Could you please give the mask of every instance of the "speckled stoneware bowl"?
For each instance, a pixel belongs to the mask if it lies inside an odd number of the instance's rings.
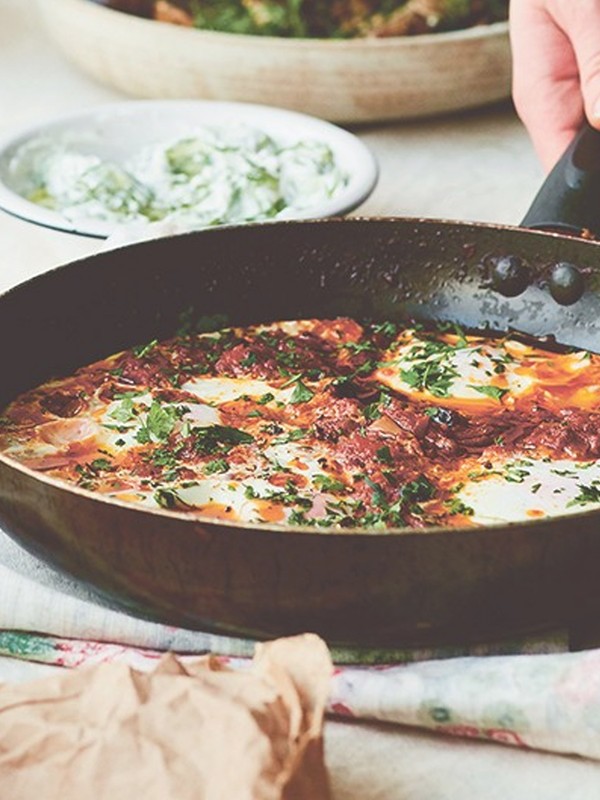
[[[342,40],[288,39],[204,31],[136,17],[104,7],[90,0],[38,0],[39,8],[50,36],[72,62],[100,82],[139,98],[199,98],[242,101],[273,105],[303,112],[339,122],[356,122],[419,117],[480,106],[509,97],[511,64],[507,23],[497,23],[458,31],[403,37]]]

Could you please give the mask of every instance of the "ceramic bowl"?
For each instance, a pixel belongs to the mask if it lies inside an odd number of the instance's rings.
[[[104,160],[122,163],[144,147],[187,136],[204,127],[226,129],[232,125],[240,125],[266,133],[278,142],[289,144],[305,140],[314,140],[328,144],[337,165],[347,176],[347,183],[330,198],[316,205],[291,212],[286,218],[303,219],[343,215],[360,205],[372,192],[378,177],[377,164],[369,149],[354,135],[328,122],[295,112],[252,104],[194,100],[145,101],[141,100],[107,105],[83,112],[57,118],[16,133],[0,144],[0,208],[20,218],[52,228],[79,234],[103,238],[114,234],[116,223],[90,218],[71,222],[60,213],[28,200],[28,172],[27,157],[19,155],[40,140],[68,144],[70,148],[85,155],[94,154]]]
[[[85,0],[37,0],[50,36],[72,62],[98,81],[137,98],[199,98],[260,103],[292,109],[337,122],[358,122],[418,117],[476,107],[509,97],[511,62],[507,23],[496,23],[452,32],[403,37],[342,40],[292,39],[205,31],[137,17]]]

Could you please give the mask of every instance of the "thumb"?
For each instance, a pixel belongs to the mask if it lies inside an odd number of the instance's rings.
[[[554,0],[548,4],[554,7],[555,18],[557,23],[569,37],[577,63],[579,73],[581,90],[586,116],[593,126],[600,129],[600,0],[583,0],[579,2],[561,2],[561,0]]]

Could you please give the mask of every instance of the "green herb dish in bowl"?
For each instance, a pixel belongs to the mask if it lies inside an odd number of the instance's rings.
[[[134,97],[159,98],[197,98],[252,102],[286,108],[344,123],[411,118],[471,108],[510,97],[511,61],[507,21],[499,18],[506,15],[507,0],[477,0],[486,13],[475,17],[473,0],[367,0],[330,3],[253,0],[207,0],[193,4],[198,14],[190,20],[185,3],[148,0],[110,0],[121,8],[146,14],[160,13],[177,24],[125,12],[91,0],[38,0],[38,6],[50,37],[74,64],[98,81]],[[291,9],[398,7],[398,16],[375,14],[351,23],[346,20],[313,21],[309,27],[304,16],[294,18]],[[362,35],[354,35],[353,25],[365,28]]]

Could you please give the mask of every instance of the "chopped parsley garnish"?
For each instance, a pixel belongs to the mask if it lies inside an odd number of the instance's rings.
[[[244,358],[240,360],[240,366],[244,367],[248,367],[253,365],[257,363],[257,355],[253,352],[249,352]]]
[[[136,357],[143,358],[149,353],[156,347],[158,343],[158,339],[154,339],[146,344],[137,346],[131,349]]]
[[[471,388],[479,393],[489,397],[496,400],[500,401],[505,394],[509,391],[507,388],[502,388],[497,386],[489,385],[478,386],[474,385],[469,385],[469,388]]]
[[[593,481],[591,485],[578,484],[579,494],[572,500],[567,503],[567,507],[572,507],[578,505],[586,505],[592,503],[600,503],[600,481]]]
[[[451,515],[459,515],[470,516],[474,515],[474,509],[467,505],[457,498],[454,498],[445,502],[444,504],[448,509],[448,513]]]
[[[378,507],[383,508],[388,508],[387,497],[385,492],[379,484],[375,482],[367,476],[364,476],[364,479],[368,486],[373,490],[372,499],[373,504]]]
[[[173,470],[179,464],[179,458],[178,458],[181,447],[174,448],[172,449],[168,447],[157,447],[151,454],[150,459],[153,465],[159,467],[165,467]]]
[[[92,462],[81,464],[77,464],[74,469],[78,476],[77,482],[82,488],[89,489],[93,489],[95,480],[99,477],[99,473],[106,471],[113,471],[114,468],[111,462],[105,458],[96,458]]]
[[[374,343],[368,340],[365,340],[361,342],[353,342],[351,341],[340,344],[340,349],[345,349],[354,354],[358,354],[376,349]]]
[[[165,441],[173,431],[177,421],[188,409],[184,407],[164,406],[157,401],[153,401],[144,423],[138,431],[136,435],[136,440],[141,443],[144,444],[154,441]]]
[[[313,477],[313,482],[316,488],[322,491],[335,493],[345,491],[347,488],[345,484],[341,481],[324,474],[318,474]]]
[[[377,449],[376,454],[378,460],[383,463],[389,465],[394,465],[394,460],[389,446],[385,445]]]
[[[205,474],[226,473],[229,469],[229,464],[226,459],[222,458],[217,458],[219,459],[214,459],[206,463],[204,470]]]
[[[287,505],[296,505],[307,509],[311,508],[313,503],[312,499],[300,496],[297,488],[292,481],[287,480],[285,490],[277,490],[275,489],[267,491],[263,494],[258,493],[251,485],[245,486],[244,494],[247,499],[255,499],[266,500],[276,503],[281,503]]]
[[[290,513],[288,517],[288,522],[290,525],[309,526],[313,526],[317,523],[314,519],[310,519],[306,517],[306,512],[302,510],[298,509],[293,509]]]
[[[379,419],[382,415],[380,408],[380,401],[375,401],[366,405],[363,409],[363,413],[366,420],[370,422]]]
[[[441,342],[427,341],[426,344],[414,346],[407,359],[412,365],[407,369],[400,369],[401,378],[407,385],[420,391],[426,391],[437,397],[447,397],[452,383],[459,375],[458,371],[447,358],[454,348]]]
[[[298,441],[306,436],[309,430],[302,428],[298,428],[285,433],[273,440],[271,444],[283,444],[294,441]],[[282,431],[278,427],[278,432]]]
[[[217,425],[211,425],[206,427],[200,427],[192,429],[191,434],[194,439],[194,446],[197,452],[208,455],[222,451],[226,452],[233,446],[241,444],[249,444],[254,442],[254,437],[250,434],[238,429],[232,427]]]
[[[92,461],[89,466],[96,472],[101,471],[108,470],[112,470],[113,468],[111,461],[106,458],[97,458]]]
[[[385,528],[391,526],[400,527],[405,526],[406,522],[402,514],[402,501],[398,501],[391,505],[384,504],[379,511],[370,511],[364,514],[360,519],[361,526],[377,528]]]
[[[374,333],[382,335],[389,338],[392,338],[396,336],[398,332],[398,326],[394,322],[386,321],[388,322],[378,323],[373,325],[372,330]]]
[[[388,406],[391,400],[390,395],[384,392],[380,392],[378,400],[372,402],[363,407],[363,415],[367,421],[373,421],[380,418],[382,415],[382,407]]]
[[[174,509],[181,501],[177,493],[174,489],[164,488],[157,488],[153,495],[153,498],[160,507],[167,509]]]
[[[283,428],[279,424],[275,423],[268,423],[261,426],[261,431],[270,435],[274,435],[279,434],[283,432]]]
[[[527,469],[523,469],[518,466],[518,462],[505,465],[503,476],[507,482],[518,483],[523,483],[525,478],[530,476],[531,472]]]
[[[436,488],[424,475],[420,475],[419,477],[403,486],[400,491],[400,496],[403,501],[411,503],[417,502],[423,502],[431,499],[436,494]]]
[[[310,401],[314,396],[314,392],[303,384],[301,380],[298,378],[293,392],[289,400],[290,404],[301,404]]]
[[[136,414],[132,397],[127,396],[122,399],[120,403],[109,415],[112,419],[119,421],[117,422],[125,423],[129,422],[135,418]]]

